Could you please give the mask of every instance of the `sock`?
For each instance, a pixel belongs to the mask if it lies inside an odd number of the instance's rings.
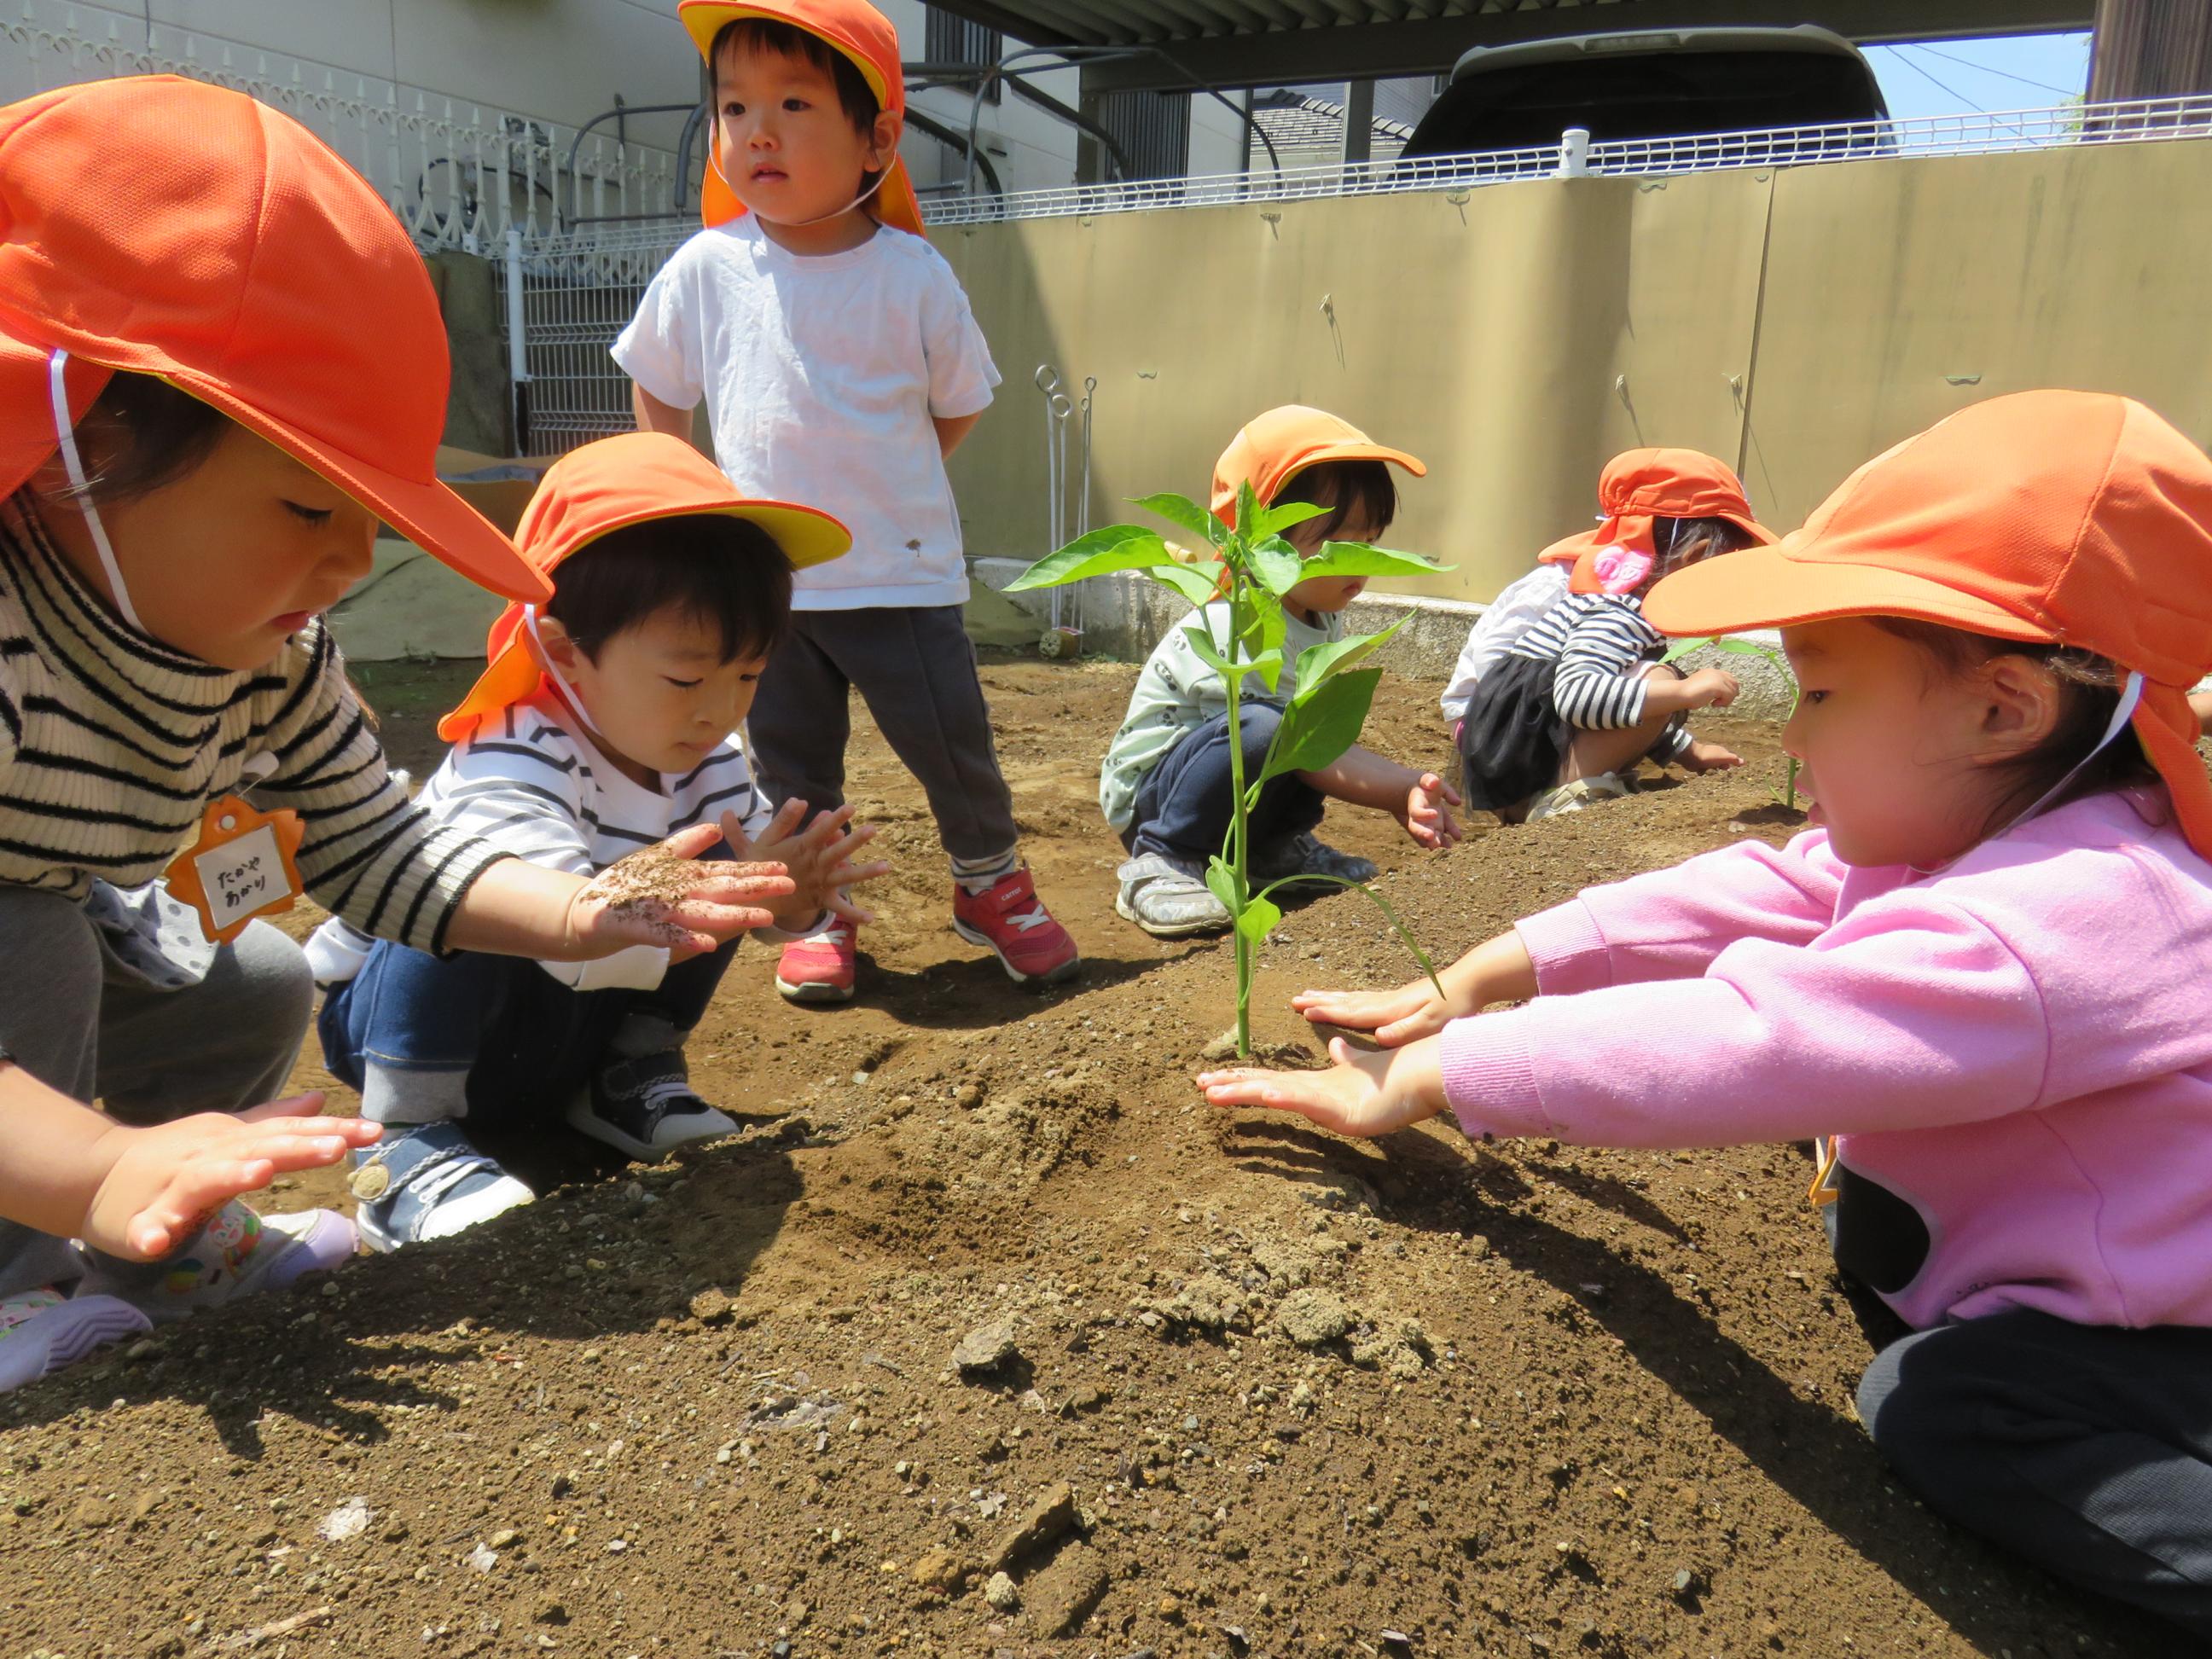
[[[467,1115],[465,1070],[436,1071],[389,1068],[373,1064],[366,1065],[361,1090],[362,1118],[384,1124],[416,1125],[461,1119]]]
[[[972,896],[981,894],[1018,868],[1018,848],[1011,848],[1000,854],[979,860],[964,860],[956,857],[950,860],[954,879],[963,890]]]
[[[636,1010],[627,1015],[609,1045],[615,1055],[623,1059],[636,1059],[681,1049],[681,1036],[670,1019],[656,1010]]]

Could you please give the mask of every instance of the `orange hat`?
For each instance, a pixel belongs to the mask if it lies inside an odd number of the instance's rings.
[[[1624,452],[1608,462],[1601,475],[1598,497],[1603,520],[1594,528],[1554,542],[1538,556],[1540,563],[1573,562],[1571,588],[1579,593],[1601,591],[1595,564],[1606,548],[1618,547],[1657,560],[1655,520],[1720,518],[1737,526],[1763,546],[1778,539],[1753,517],[1741,485],[1733,471],[1718,459],[1690,448],[1646,447]]]
[[[1395,464],[1415,477],[1425,476],[1425,465],[1412,454],[1378,444],[1342,419],[1313,407],[1295,404],[1276,407],[1254,418],[1241,429],[1218,460],[1212,482],[1211,509],[1225,523],[1234,527],[1238,487],[1249,479],[1261,504],[1271,503],[1285,482],[1305,468],[1327,461],[1376,459]]]
[[[712,53],[714,38],[727,24],[751,18],[786,23],[824,40],[858,66],[883,111],[903,117],[906,106],[900,46],[895,25],[866,0],[778,0],[777,3],[732,3],[731,0],[680,0],[678,14],[713,73]],[[881,185],[872,198],[879,222],[917,235],[925,235],[919,201],[903,159],[894,153]],[[714,129],[710,126],[710,161],[702,188],[702,221],[708,228],[725,223],[748,211],[723,176],[714,153]]]
[[[2186,694],[2212,667],[2212,459],[2146,405],[2117,395],[2045,390],[2003,396],[1968,407],[1861,467],[1796,532],[1777,545],[1692,567],[1662,580],[1645,598],[1643,614],[1662,633],[1692,635],[1856,616],[1899,616],[2019,641],[2062,643],[2097,653],[2142,675],[2146,684],[2131,722],[2148,757],[2167,783],[2181,826],[2197,851],[2212,858],[2212,784],[2194,750],[2198,730]]]
[[[551,592],[551,574],[563,561],[613,531],[653,520],[705,514],[726,515],[757,525],[774,539],[795,569],[822,563],[849,550],[851,536],[841,521],[808,507],[741,498],[718,468],[689,444],[670,434],[639,432],[605,438],[573,451],[549,468],[517,527],[520,553]],[[544,672],[523,636],[524,607],[511,604],[492,624],[487,640],[488,668],[457,708],[440,720],[437,730],[444,741],[459,742],[484,717],[535,695]]]
[[[448,359],[445,327],[421,257],[380,195],[301,125],[243,94],[180,78],[156,76],[76,84],[0,108],[0,495],[16,490],[57,447],[47,374],[53,352],[68,353],[70,412],[79,417],[115,369],[158,375],[282,448],[471,580],[505,595],[542,599],[546,589],[502,535],[434,478],[434,457],[447,412]],[[130,161],[118,166],[118,142],[127,134]]]

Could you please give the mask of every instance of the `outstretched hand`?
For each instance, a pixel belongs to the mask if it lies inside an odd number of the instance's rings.
[[[321,1117],[322,1095],[313,1093],[258,1107],[240,1115],[205,1113],[151,1127],[114,1126],[97,1152],[114,1154],[86,1212],[80,1235],[88,1244],[130,1259],[156,1260],[186,1243],[212,1210],[246,1193],[264,1188],[276,1175],[336,1164],[350,1149],[371,1146],[380,1135],[380,1126],[360,1120]]]
[[[873,922],[874,914],[852,902],[845,890],[889,873],[888,861],[853,862],[853,854],[879,833],[872,824],[846,831],[855,811],[850,805],[820,812],[801,830],[808,805],[800,799],[785,800],[757,842],[749,838],[735,813],[725,813],[721,819],[722,834],[738,859],[769,861],[784,866],[794,884],[791,896],[769,907],[778,927],[788,929],[810,924],[825,909],[856,924]]]
[[[1376,1137],[1425,1120],[1443,1109],[1444,1103],[1437,1044],[1425,1041],[1399,1050],[1355,1050],[1340,1036],[1329,1043],[1330,1067],[1325,1071],[1279,1072],[1254,1068],[1234,1068],[1200,1073],[1196,1082],[1210,1104],[1221,1108],[1256,1107],[1293,1112],[1339,1133],[1359,1137]]]
[[[1291,1006],[1311,1023],[1370,1032],[1384,1048],[1392,1048],[1436,1034],[1461,1012],[1440,998],[1430,979],[1424,977],[1395,989],[1368,991],[1306,990],[1293,995]]]
[[[1447,849],[1460,842],[1462,831],[1449,809],[1462,805],[1462,797],[1436,774],[1424,772],[1408,792],[1401,811],[1397,814],[1410,838],[1423,848]]]
[[[592,878],[568,900],[561,959],[588,960],[637,945],[668,949],[676,960],[711,951],[739,932],[773,924],[774,917],[765,906],[793,895],[795,884],[781,864],[697,860],[725,838],[720,825],[701,823],[618,860]]]

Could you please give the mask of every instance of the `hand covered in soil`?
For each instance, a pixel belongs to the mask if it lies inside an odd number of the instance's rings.
[[[1402,809],[1395,814],[1411,839],[1422,847],[1437,849],[1449,848],[1459,842],[1462,833],[1448,808],[1462,805],[1462,797],[1434,773],[1424,772],[1407,794]]]
[[[1734,768],[1742,764],[1741,757],[1722,745],[1694,739],[1679,760],[1686,769],[1695,773],[1702,773]]]
[[[1339,1036],[1329,1042],[1332,1066],[1323,1071],[1275,1072],[1249,1067],[1200,1073],[1196,1082],[1210,1103],[1219,1108],[1258,1107],[1293,1112],[1339,1133],[1359,1137],[1376,1137],[1425,1120],[1443,1109],[1444,1103],[1437,1043],[1428,1039],[1399,1049],[1357,1050]]]
[[[795,884],[781,864],[697,860],[724,839],[721,826],[702,823],[615,862],[574,892],[568,901],[560,951],[539,953],[550,960],[591,960],[638,944],[668,949],[675,961],[710,951],[741,931],[771,925],[775,917],[763,906],[793,895]]]
[[[94,1148],[96,1157],[113,1156],[86,1212],[80,1236],[88,1244],[131,1259],[155,1260],[185,1243],[204,1223],[209,1212],[246,1193],[264,1188],[276,1174],[332,1164],[352,1149],[373,1145],[381,1133],[380,1126],[365,1121],[319,1116],[324,1097],[313,1093],[259,1106],[240,1115],[201,1114],[153,1127],[114,1126]]]
[[[722,815],[722,834],[738,859],[763,860],[783,866],[794,884],[792,896],[768,907],[777,927],[788,930],[811,925],[825,909],[858,925],[874,921],[874,914],[853,903],[844,889],[886,875],[891,866],[885,860],[854,864],[851,855],[878,833],[875,825],[845,830],[856,810],[849,805],[819,813],[801,830],[807,804],[795,798],[783,803],[757,842],[749,839],[735,814]]]

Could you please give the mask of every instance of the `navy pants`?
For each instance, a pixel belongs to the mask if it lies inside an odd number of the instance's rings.
[[[468,952],[443,958],[379,940],[357,976],[330,988],[317,1025],[329,1071],[352,1088],[361,1089],[365,1062],[399,1071],[467,1073],[466,1097],[471,1118],[537,1115],[558,1108],[611,1059],[613,1036],[633,1013],[657,1014],[680,1036],[701,1019],[736,948],[734,939],[718,951],[676,964],[651,992],[622,988],[580,992],[560,984],[532,960]]]
[[[1134,854],[1158,854],[1201,867],[1212,855],[1223,854],[1232,817],[1231,750],[1226,714],[1215,716],[1188,732],[1140,781],[1125,843]],[[1323,818],[1325,797],[1292,773],[1272,778],[1261,791],[1248,826],[1252,846],[1263,846],[1316,829]],[[1243,702],[1239,708],[1246,783],[1257,775],[1283,714],[1266,702]]]

